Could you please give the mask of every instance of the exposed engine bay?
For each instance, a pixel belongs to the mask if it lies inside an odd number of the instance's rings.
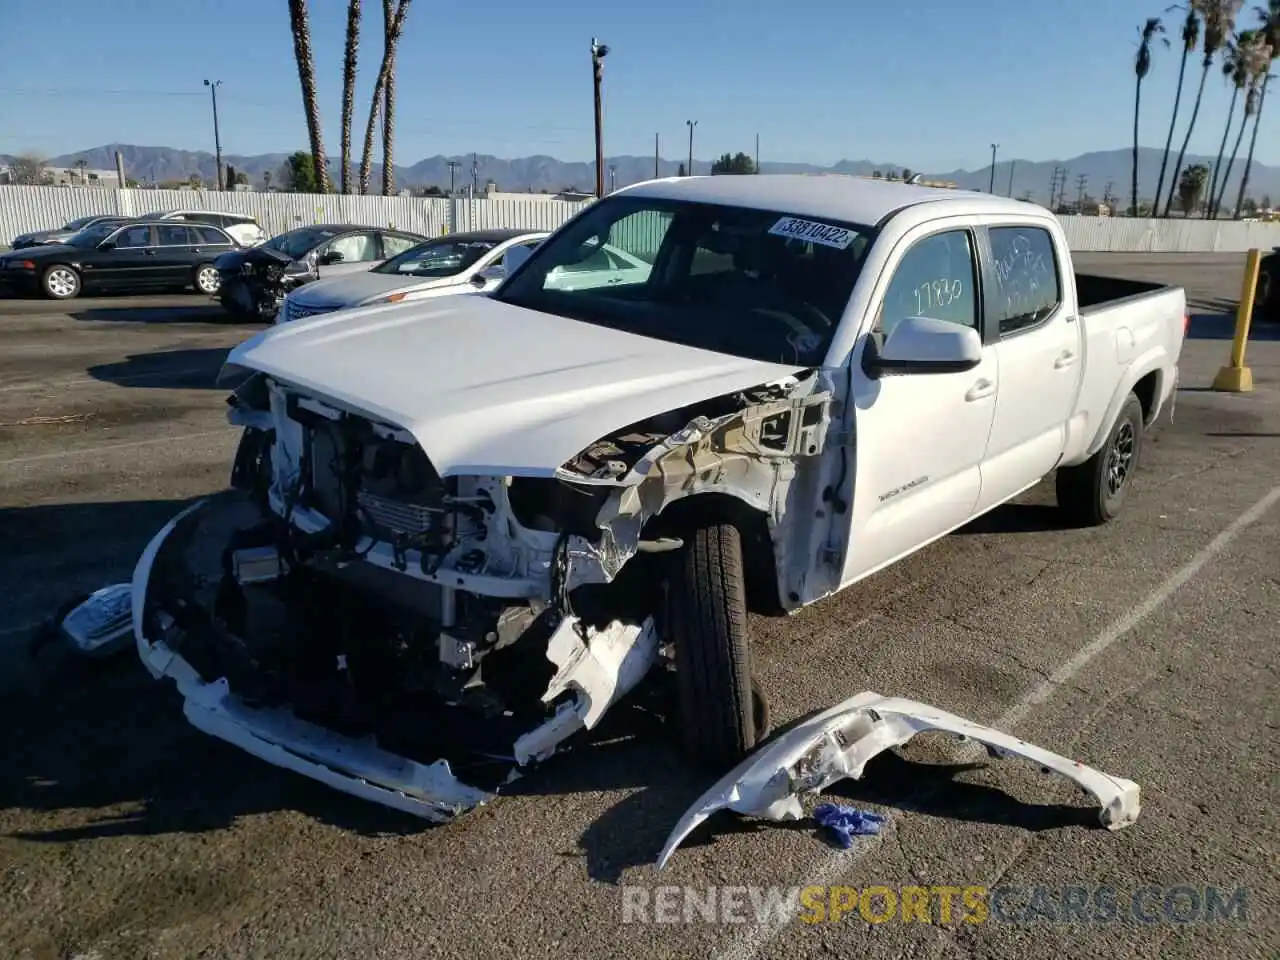
[[[440,476],[409,432],[335,407],[254,373],[229,396],[229,420],[245,427],[229,491],[193,508],[156,536],[134,575],[134,627],[148,669],[179,682],[192,723],[283,766],[317,763],[332,786],[363,795],[375,788],[400,797],[394,805],[435,820],[479,803],[523,766],[545,759],[575,732],[594,727],[608,708],[669,659],[661,643],[661,612],[654,586],[665,554],[682,546],[655,523],[669,504],[704,490],[728,491],[757,510],[781,516],[798,462],[821,452],[829,423],[829,397],[794,379],[664,414],[595,442],[550,477]],[[356,777],[335,782],[334,767]]]
[[[293,289],[318,278],[314,263],[294,261],[288,254],[266,247],[256,247],[231,259],[234,266],[219,270],[220,279],[219,298],[227,309],[236,314],[266,320],[276,317],[285,296]]]

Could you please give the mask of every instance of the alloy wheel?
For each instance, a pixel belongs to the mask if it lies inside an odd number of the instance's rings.
[[[71,269],[63,267],[56,267],[49,272],[46,278],[46,286],[50,293],[59,298],[71,297],[78,291],[79,285],[78,277]]]
[[[1135,446],[1135,432],[1132,423],[1127,420],[1119,426],[1112,444],[1107,464],[1107,483],[1109,495],[1114,496],[1125,484],[1131,471]]]

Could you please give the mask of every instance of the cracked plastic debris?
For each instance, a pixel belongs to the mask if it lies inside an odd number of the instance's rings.
[[[1100,822],[1109,829],[1118,830],[1135,822],[1140,812],[1140,788],[1135,782],[1101,772],[991,728],[919,702],[882,696],[868,690],[802,722],[756,751],[709,789],[688,810],[671,833],[659,857],[658,868],[663,869],[678,845],[709,816],[721,809],[777,821],[799,819],[804,814],[798,796],[802,793],[816,793],[842,778],[860,779],[867,762],[883,751],[904,744],[919,732],[938,731],[980,743],[999,756],[1015,756],[1030,760],[1044,770],[1068,777],[1100,802]]]

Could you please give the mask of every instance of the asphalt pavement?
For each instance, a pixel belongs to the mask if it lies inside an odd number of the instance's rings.
[[[807,821],[773,825],[721,815],[691,837],[660,875],[652,865],[668,831],[710,779],[682,763],[665,717],[638,701],[615,711],[597,732],[490,805],[444,827],[428,827],[263,764],[188,727],[173,692],[151,681],[132,657],[105,664],[24,655],[29,629],[71,595],[128,577],[138,552],[158,527],[192,499],[225,486],[236,438],[213,380],[227,348],[259,329],[230,323],[198,296],[0,302],[0,645],[0,957],[152,958],[685,957],[1218,957],[1274,959],[1280,944],[1280,829],[1277,821],[1280,595],[1280,336],[1263,328],[1248,350],[1257,391],[1230,396],[1207,389],[1227,354],[1242,257],[1079,255],[1080,269],[1187,285],[1196,309],[1173,420],[1150,434],[1137,484],[1121,518],[1100,530],[1061,529],[1048,484],[876,576],[788,619],[752,621],[758,667],[780,724],[868,689],[927,701],[1141,784],[1143,815],[1118,833],[1099,828],[1090,797],[1020,761],[975,761],[952,743],[925,736],[870,763],[862,780],[833,787],[833,798],[888,817],[882,833],[838,850]],[[992,908],[983,923],[939,915],[908,923],[889,904],[907,888],[982,890]],[[1094,908],[1072,917],[1061,907],[1069,887],[1118,904],[1115,919]],[[832,898],[848,915],[831,921]]]

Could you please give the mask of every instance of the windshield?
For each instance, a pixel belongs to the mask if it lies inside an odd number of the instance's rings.
[[[102,223],[82,230],[63,241],[68,245],[84,249],[90,249],[94,248],[118,229],[119,225],[115,223]]]
[[[821,365],[837,328],[871,241],[871,228],[833,221],[791,216],[783,212],[623,196],[602,199],[549,238],[493,297],[504,302],[654,338],[763,361],[808,366]]]
[[[299,259],[322,243],[338,235],[339,231],[330,229],[300,228],[277,235],[264,243],[264,247],[287,255],[294,259]]]
[[[411,276],[425,278],[441,278],[455,275],[469,268],[487,252],[497,246],[497,241],[470,239],[459,237],[445,237],[431,240],[414,247],[374,268],[374,273]]]

